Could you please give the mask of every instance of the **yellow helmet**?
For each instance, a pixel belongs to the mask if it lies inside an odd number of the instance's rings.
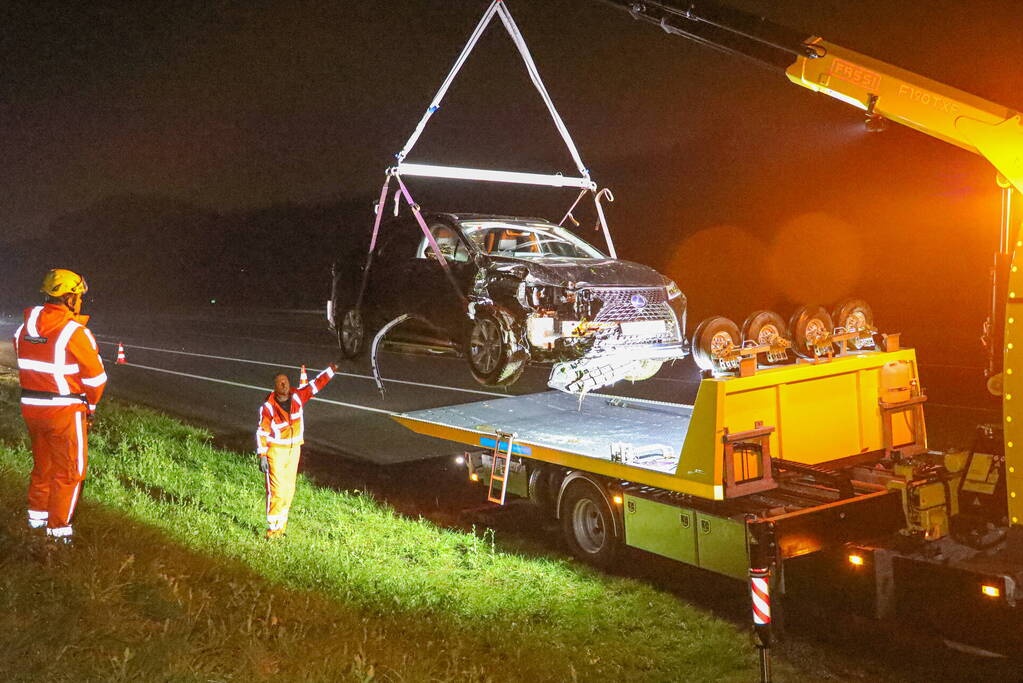
[[[69,270],[60,268],[48,271],[44,278],[40,291],[45,294],[52,297],[60,297],[66,294],[72,294],[81,295],[86,293],[88,289],[87,285],[83,277]]]

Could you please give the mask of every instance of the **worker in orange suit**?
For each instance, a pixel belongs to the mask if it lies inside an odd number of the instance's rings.
[[[256,434],[260,470],[265,474],[267,495],[266,514],[268,526],[266,538],[270,539],[285,535],[290,509],[294,494],[301,447],[304,442],[303,409],[306,403],[329,383],[336,373],[336,366],[332,363],[309,383],[297,389],[292,389],[288,375],[284,373],[277,374],[274,379],[274,389],[259,409],[259,424]]]
[[[83,298],[88,289],[84,278],[70,270],[54,268],[45,275],[41,289],[46,298],[43,304],[25,310],[23,323],[15,333],[13,341],[19,369],[22,414],[30,436],[34,461],[28,493],[28,526],[33,529],[45,529],[47,538],[57,543],[69,545],[73,542],[72,520],[86,474],[88,460],[87,433],[107,380],[95,338],[86,326],[89,316],[80,315]]]

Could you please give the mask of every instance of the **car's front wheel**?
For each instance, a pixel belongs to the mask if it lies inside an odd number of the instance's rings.
[[[348,308],[343,313],[337,325],[338,342],[341,354],[346,358],[353,358],[359,355],[364,348],[365,336],[365,325],[360,311],[356,308]]]
[[[472,375],[480,383],[487,386],[506,386],[515,382],[524,371],[525,360],[512,360],[512,350],[509,341],[509,331],[497,316],[487,312],[481,312],[476,315],[467,339],[465,352]]]

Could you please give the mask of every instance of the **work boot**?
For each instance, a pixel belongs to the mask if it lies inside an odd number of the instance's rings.
[[[46,528],[46,539],[49,545],[56,547],[70,547],[74,545],[74,539],[71,526],[56,528]]]

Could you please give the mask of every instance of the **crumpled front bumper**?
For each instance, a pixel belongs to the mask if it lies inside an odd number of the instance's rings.
[[[554,389],[571,393],[583,393],[611,385],[621,380],[647,373],[650,362],[660,363],[682,359],[689,353],[685,340],[677,344],[628,345],[598,345],[593,351],[582,358],[563,362],[555,363],[548,380],[548,386]]]

